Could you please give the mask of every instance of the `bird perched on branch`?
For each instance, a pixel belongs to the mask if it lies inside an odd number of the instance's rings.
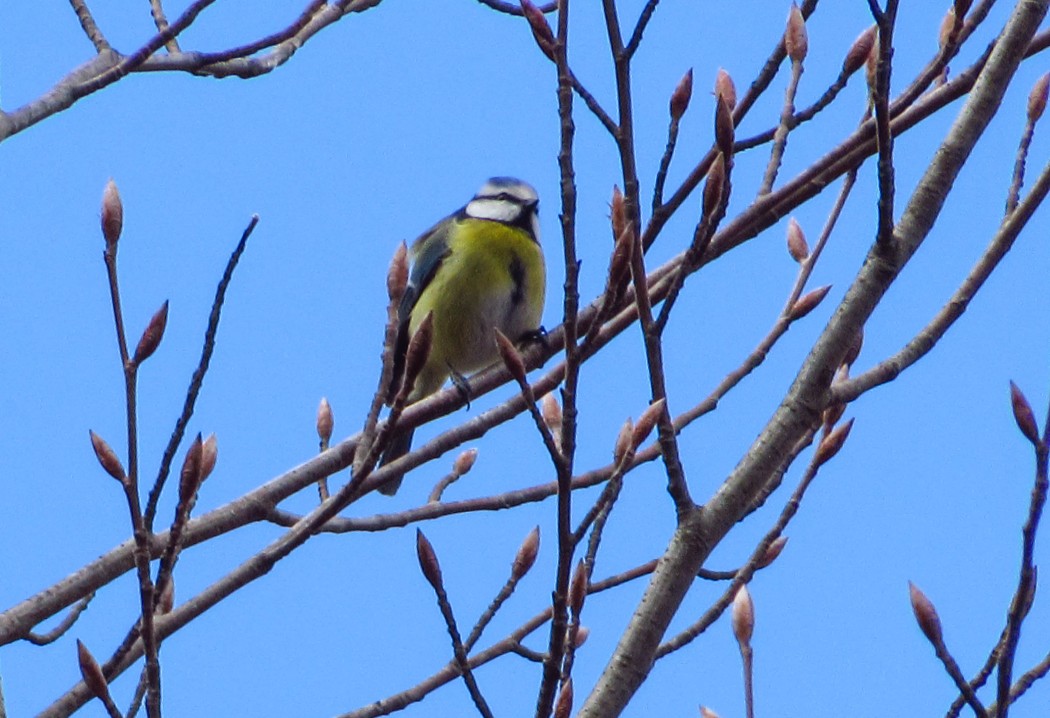
[[[539,241],[538,196],[532,185],[511,177],[490,178],[466,205],[440,221],[416,240],[411,247],[412,267],[408,284],[399,307],[399,329],[395,352],[393,377],[386,401],[391,404],[400,389],[408,342],[428,313],[432,313],[433,331],[430,351],[406,400],[411,404],[439,390],[450,376],[464,392],[468,391],[464,375],[492,365],[499,357],[494,333],[497,329],[515,342],[538,335],[545,294],[545,264]],[[409,452],[413,431],[396,431],[380,461],[382,467]],[[400,475],[379,488],[380,493],[394,495],[402,482]]]

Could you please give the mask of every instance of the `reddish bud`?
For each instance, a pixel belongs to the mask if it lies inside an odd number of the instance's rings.
[[[731,109],[723,96],[719,95],[716,99],[715,131],[716,145],[726,157],[732,157],[735,138],[735,128]]]
[[[814,466],[821,466],[835,456],[843,446],[851,430],[853,424],[855,420],[852,419],[847,422],[839,426],[825,436],[819,443],[814,456],[813,462]]]
[[[539,8],[529,0],[519,0],[524,15],[528,22],[535,40],[539,48],[548,59],[555,61],[554,49],[556,45],[556,40],[542,12]]]
[[[910,600],[915,617],[922,631],[929,641],[935,645],[940,643],[942,639],[942,627],[937,612],[932,603],[919,588],[909,581],[909,588]]]
[[[830,284],[813,290],[798,299],[789,311],[788,317],[792,321],[796,321],[804,317],[819,305],[827,295],[831,288]]]
[[[865,61],[866,79],[868,85],[869,93],[874,95],[876,88],[876,73],[881,51],[878,42],[873,41]]]
[[[123,483],[126,477],[124,469],[120,461],[108,443],[92,431],[89,430],[89,435],[92,446],[98,460],[103,469],[112,477]]]
[[[101,667],[89,650],[78,638],[77,641],[78,663],[83,680],[93,695],[97,698],[104,701],[110,700],[108,685]]]
[[[632,442],[634,427],[632,420],[629,417],[622,426],[615,442],[613,457],[615,466],[619,466],[628,458],[633,455],[634,448]]]
[[[585,626],[579,626],[576,632],[573,647],[577,649],[584,645],[589,637],[590,629]]]
[[[789,12],[784,38],[785,51],[794,64],[803,63],[808,51],[808,37],[804,18],[797,4],[793,3]]]
[[[768,567],[777,559],[782,552],[788,540],[786,536],[779,536],[768,546],[763,556],[755,566],[760,569]]]
[[[606,291],[611,292],[615,291],[626,274],[629,266],[635,238],[634,234],[629,228],[625,228],[616,241],[610,261]]]
[[[714,93],[716,97],[722,97],[730,111],[734,110],[737,102],[737,96],[735,84],[728,72],[721,68],[717,72]]]
[[[702,212],[704,217],[711,217],[720,205],[723,199],[726,177],[726,171],[725,156],[720,152],[716,157],[707,175],[702,197]]]
[[[822,420],[823,424],[829,432],[834,425],[841,419],[845,411],[846,405],[843,403],[836,403],[826,408],[823,413]]]
[[[613,241],[617,242],[624,232],[627,226],[625,204],[624,196],[618,186],[614,185],[610,207],[610,215],[612,230]]]
[[[478,449],[473,448],[464,451],[457,457],[453,465],[453,471],[459,476],[463,476],[472,469],[478,455]]]
[[[200,465],[200,482],[203,483],[210,475],[214,469],[217,462],[217,439],[215,434],[211,434],[203,441]]]
[[[681,79],[677,85],[671,96],[669,104],[669,110],[671,118],[678,121],[684,114],[688,107],[691,98],[693,82],[693,70],[690,68]]]
[[[509,339],[497,328],[495,331],[495,340],[498,351],[504,364],[508,369],[514,379],[521,384],[526,383],[526,370],[523,359],[511,340]]]
[[[326,397],[322,397],[319,404],[316,417],[316,430],[320,440],[325,446],[330,442],[334,427],[334,417],[332,409]]]
[[[1015,420],[1022,433],[1035,445],[1040,445],[1040,439],[1034,414],[1029,403],[1024,395],[1012,380],[1010,384],[1011,402]]]
[[[653,403],[642,413],[633,429],[631,439],[631,447],[636,450],[641,443],[649,436],[666,407],[666,400],[662,398]]]
[[[581,612],[582,608],[587,592],[589,581],[588,573],[584,561],[580,560],[578,563],[570,582],[568,597],[568,604],[573,613],[577,615]]]
[[[173,609],[174,603],[174,579],[169,575],[168,579],[161,590],[157,598],[157,604],[156,613],[163,615],[169,613]]]
[[[397,247],[388,270],[387,283],[388,297],[393,302],[400,302],[408,282],[408,251],[406,243],[402,241]]]
[[[541,401],[541,414],[547,427],[554,436],[558,437],[561,431],[563,420],[562,409],[553,393],[549,393],[544,395]]]
[[[752,600],[746,586],[742,584],[738,589],[733,600],[731,614],[731,622],[734,635],[741,649],[749,647],[754,627],[754,608]]]
[[[406,394],[411,388],[428,358],[433,339],[433,312],[429,311],[425,316],[411,337],[406,353],[403,385],[401,391]]]
[[[1020,615],[1024,618],[1026,618],[1033,604],[1037,587],[1038,573],[1038,566],[1033,565],[1030,577],[1025,587],[1025,592],[1021,604],[1021,610]]]
[[[843,359],[842,364],[848,367],[853,365],[862,350],[864,337],[863,328],[859,328],[854,335]]]
[[[203,448],[202,436],[198,433],[188,448],[180,473],[179,494],[179,502],[186,505],[194,499],[201,482],[201,468]]]
[[[877,29],[874,24],[862,32],[853,43],[848,51],[843,63],[842,71],[844,75],[850,76],[862,67],[867,61],[874,47]]]
[[[809,256],[809,247],[802,229],[800,225],[793,216],[789,221],[787,231],[787,247],[790,255],[796,262],[801,263]]]
[[[707,707],[701,706],[700,709],[701,718],[720,718],[720,716],[715,712]]]
[[[1050,89],[1050,72],[1041,76],[1034,85],[1029,95],[1027,109],[1027,118],[1030,124],[1034,124],[1039,120],[1045,111],[1048,99],[1048,89]]]
[[[162,306],[151,318],[136,347],[132,360],[133,364],[140,364],[156,351],[163,337],[167,321],[169,304],[166,300]]]
[[[939,47],[942,51],[947,47],[956,23],[956,16],[954,8],[949,8],[942,20],[939,30],[938,42]]]
[[[540,543],[540,531],[537,525],[529,533],[519,548],[512,564],[512,576],[516,579],[522,578],[534,565],[537,557]]]
[[[437,591],[442,590],[442,583],[443,585],[441,570],[436,555],[431,544],[421,531],[417,529],[416,541],[417,551],[417,556],[423,575],[433,588]]]
[[[573,702],[573,685],[572,678],[570,677],[562,684],[554,710],[554,718],[570,718]]]
[[[116,184],[113,179],[109,179],[104,189],[101,208],[101,226],[103,235],[107,245],[107,250],[111,253],[115,252],[116,246],[122,231],[123,217],[122,201]]]

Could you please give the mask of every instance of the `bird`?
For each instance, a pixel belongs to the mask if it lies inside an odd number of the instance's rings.
[[[414,241],[409,252],[412,264],[408,283],[398,309],[399,328],[394,353],[393,375],[386,400],[391,405],[400,388],[408,342],[428,313],[432,313],[433,331],[430,351],[407,399],[410,404],[437,392],[450,377],[469,399],[469,389],[464,376],[495,363],[499,358],[495,335],[497,329],[516,343],[544,335],[540,322],[545,300],[546,272],[540,240],[537,191],[529,184],[514,177],[490,177],[466,204],[431,227]],[[384,466],[406,454],[410,450],[413,430],[395,430],[378,466]],[[394,477],[377,488],[384,495],[395,495],[404,476]]]

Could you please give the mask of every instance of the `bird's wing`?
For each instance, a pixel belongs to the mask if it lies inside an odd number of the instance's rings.
[[[393,370],[387,396],[387,403],[391,404],[400,388],[409,338],[409,330],[412,311],[423,292],[432,280],[449,252],[448,232],[458,216],[458,212],[442,220],[421,235],[412,244],[413,265],[408,284],[400,303],[398,313],[399,321],[398,334],[395,346]]]

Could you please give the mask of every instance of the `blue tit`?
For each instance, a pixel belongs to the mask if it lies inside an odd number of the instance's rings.
[[[545,299],[545,263],[539,241],[538,196],[533,186],[511,177],[495,177],[488,180],[465,206],[443,219],[416,239],[411,248],[412,267],[408,284],[399,308],[399,330],[395,353],[393,380],[387,399],[390,403],[400,387],[408,341],[428,313],[433,312],[433,334],[429,355],[407,399],[410,404],[438,391],[450,376],[465,390],[463,376],[491,365],[500,359],[494,338],[496,328],[515,342],[537,334]],[[379,463],[382,467],[409,452],[413,431],[396,432]],[[379,492],[393,496],[402,481],[400,476],[379,487]]]

